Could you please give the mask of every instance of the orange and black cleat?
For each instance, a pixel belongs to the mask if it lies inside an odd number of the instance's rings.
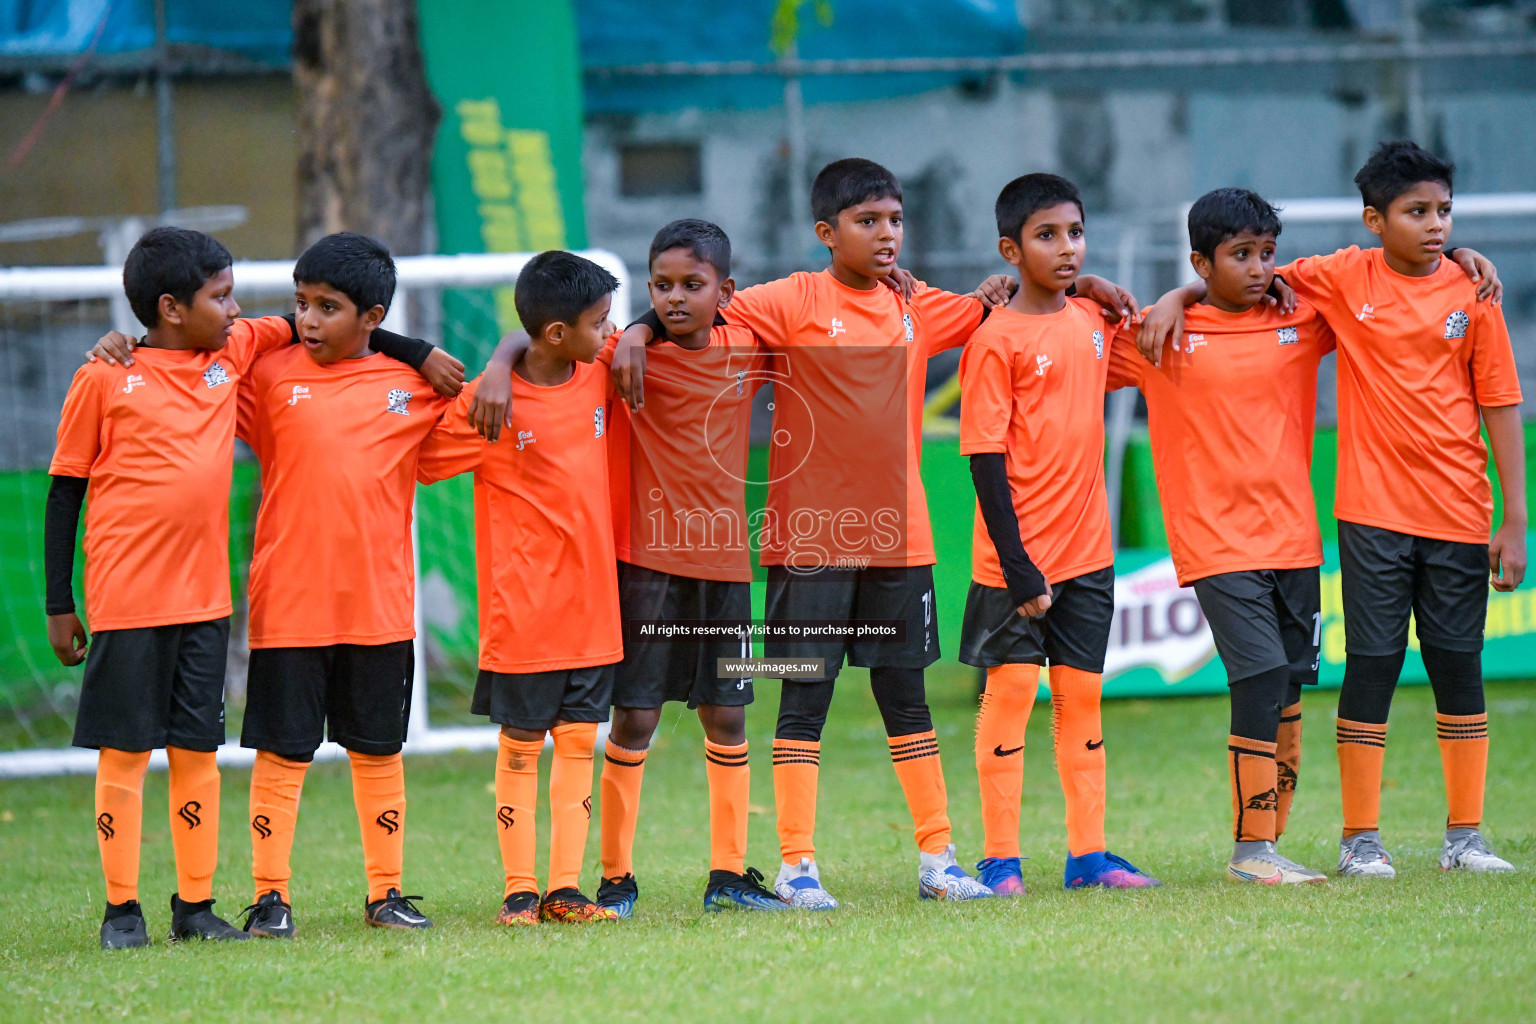
[[[540,893],[530,892],[514,892],[507,897],[496,918],[498,924],[506,926],[536,926],[540,920]]]
[[[539,907],[539,918],[544,921],[564,923],[580,923],[617,920],[619,916],[611,909],[594,903],[574,887],[562,887],[545,895]]]

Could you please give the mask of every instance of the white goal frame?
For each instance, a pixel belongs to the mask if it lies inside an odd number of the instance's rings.
[[[397,294],[383,325],[396,333],[410,335],[404,296],[414,289],[483,288],[512,285],[534,253],[431,255],[397,258]],[[80,299],[108,299],[112,307],[111,327],[133,335],[140,331],[123,294],[121,266],[0,268],[0,300],[66,301]],[[499,730],[495,726],[431,727],[428,711],[428,678],[423,631],[422,581],[419,544],[413,544],[416,561],[416,601],[415,684],[405,754],[496,749]],[[98,754],[90,749],[68,747],[0,752],[0,778],[91,773],[96,770]],[[233,268],[238,297],[291,296],[293,261],[236,261]],[[619,288],[614,297],[611,318],[618,323],[628,323],[632,300],[632,278],[620,257],[605,250],[583,250],[578,253],[604,267],[618,279]],[[255,751],[242,748],[232,736],[216,753],[220,766],[241,767],[253,764]],[[328,741],[315,754],[316,761],[343,758],[346,751]],[[167,764],[164,749],[153,751],[149,767],[162,770]]]

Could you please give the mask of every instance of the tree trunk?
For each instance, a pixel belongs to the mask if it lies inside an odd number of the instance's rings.
[[[294,78],[299,95],[298,240],[301,249],[327,233],[348,229],[377,237],[397,256],[424,252],[429,237],[428,194],[431,157],[441,112],[426,83],[419,39],[416,0],[293,0]]]

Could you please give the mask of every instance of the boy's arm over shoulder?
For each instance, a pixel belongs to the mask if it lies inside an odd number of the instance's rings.
[[[809,299],[814,275],[798,272],[787,277],[737,290],[721,313],[728,322],[747,326],[765,343],[772,347],[784,346],[809,313]]]
[[[1106,392],[1128,387],[1139,387],[1151,365],[1140,352],[1137,346],[1138,326],[1127,319],[1117,328],[1112,328],[1108,350],[1109,365],[1107,369]]]
[[[417,470],[418,483],[429,484],[478,469],[484,457],[487,443],[470,421],[469,411],[479,378],[465,386],[458,397],[447,404],[438,421],[419,447]]]
[[[1472,348],[1471,371],[1476,400],[1480,406],[1498,406],[1519,405],[1523,400],[1517,367],[1502,307],[1489,302],[1478,301],[1470,312],[1470,327]]]
[[[930,355],[965,344],[987,316],[988,306],[974,294],[963,295],[929,287],[919,280],[914,286],[912,305],[921,313],[926,353]]]
[[[378,327],[370,337],[370,347],[377,352],[411,367],[444,398],[453,398],[459,394],[464,385],[464,364],[446,351],[420,339],[409,338]]]
[[[1329,302],[1336,293],[1340,283],[1347,275],[1358,273],[1366,253],[1356,245],[1332,253],[1299,258],[1276,269],[1276,275],[1282,278],[1296,293],[1300,299],[1320,307]]]

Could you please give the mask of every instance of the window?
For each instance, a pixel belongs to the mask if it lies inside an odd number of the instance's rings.
[[[702,175],[701,146],[695,142],[665,142],[661,143],[629,143],[620,146],[620,194],[627,197],[643,198],[665,196],[688,196],[702,194]]]

